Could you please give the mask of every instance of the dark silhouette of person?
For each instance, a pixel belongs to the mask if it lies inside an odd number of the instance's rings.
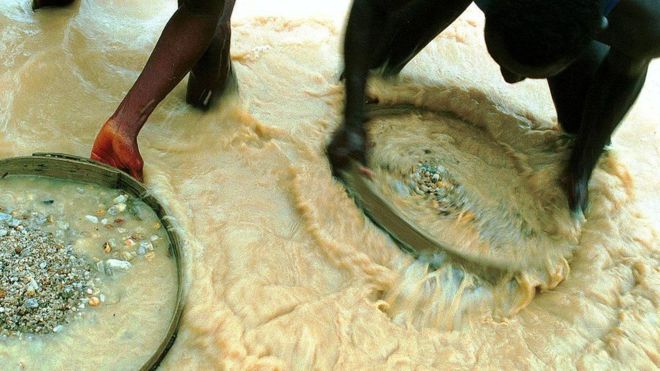
[[[586,210],[588,198],[587,188],[590,177],[604,148],[610,141],[610,137],[636,99],[644,83],[650,61],[660,55],[660,0],[481,0],[475,2],[485,14],[486,21],[484,31],[488,52],[499,65],[505,82],[515,83],[527,78],[547,79],[557,113],[559,123],[563,131],[575,137],[571,157],[562,182],[565,186],[571,210],[575,212]],[[365,90],[367,76],[370,70],[382,71],[385,76],[398,74],[411,59],[460,15],[471,4],[472,0],[354,0],[346,29],[344,49],[345,107],[342,126],[337,130],[326,150],[335,176],[354,159],[366,167],[364,118]]]

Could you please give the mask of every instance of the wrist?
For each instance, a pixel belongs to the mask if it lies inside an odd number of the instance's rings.
[[[112,132],[125,138],[136,138],[139,132],[142,125],[134,121],[130,122],[122,121],[120,117],[112,116],[105,122],[104,127],[112,131]]]

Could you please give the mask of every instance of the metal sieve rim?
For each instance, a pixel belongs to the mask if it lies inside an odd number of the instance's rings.
[[[183,270],[181,260],[182,240],[172,224],[165,209],[155,197],[149,193],[146,187],[124,172],[93,160],[72,155],[56,153],[36,153],[31,156],[4,158],[0,160],[0,179],[10,175],[28,175],[70,180],[86,183],[91,183],[115,189],[121,189],[134,196],[139,198],[155,211],[161,224],[166,230],[169,241],[169,252],[174,258],[177,271],[177,290],[175,306],[175,310],[169,324],[167,333],[160,345],[140,370],[152,370],[156,369],[173,344],[176,338],[184,306],[183,289]]]

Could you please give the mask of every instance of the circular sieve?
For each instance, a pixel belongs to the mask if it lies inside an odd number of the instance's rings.
[[[174,313],[169,322],[167,333],[151,356],[140,370],[152,370],[157,367],[172,345],[176,337],[183,308],[183,294],[181,258],[181,252],[182,242],[164,208],[154,196],[150,194],[144,186],[124,172],[95,161],[73,155],[50,153],[37,153],[31,156],[9,158],[0,160],[0,179],[12,175],[21,175],[40,176],[95,184],[110,188],[123,190],[140,199],[154,211],[165,229],[169,240],[169,253],[175,261],[177,273],[177,290]]]

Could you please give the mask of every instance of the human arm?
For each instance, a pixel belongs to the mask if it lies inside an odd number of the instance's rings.
[[[113,114],[105,123],[98,134],[91,152],[91,158],[126,171],[139,180],[143,180],[143,161],[137,145],[137,136],[149,116],[160,102],[183,78],[208,48],[215,33],[225,4],[224,0],[190,0],[182,2],[165,27],[141,74]]]
[[[354,159],[366,167],[366,149],[367,137],[364,127],[364,112],[366,81],[370,69],[383,67],[385,74],[397,74],[416,54],[460,15],[472,0],[409,0],[391,1],[357,0],[353,4],[347,26],[344,47],[345,106],[342,126],[335,132],[331,142],[326,148],[334,176]]]
[[[586,208],[588,199],[587,185],[592,172],[604,147],[620,122],[631,107],[643,86],[649,64],[651,60],[660,56],[660,0],[628,0],[620,2],[608,16],[609,26],[602,32],[597,35],[598,41],[610,46],[610,51],[598,70],[586,98],[581,125],[570,160],[568,171],[568,189],[569,203],[573,211]]]

